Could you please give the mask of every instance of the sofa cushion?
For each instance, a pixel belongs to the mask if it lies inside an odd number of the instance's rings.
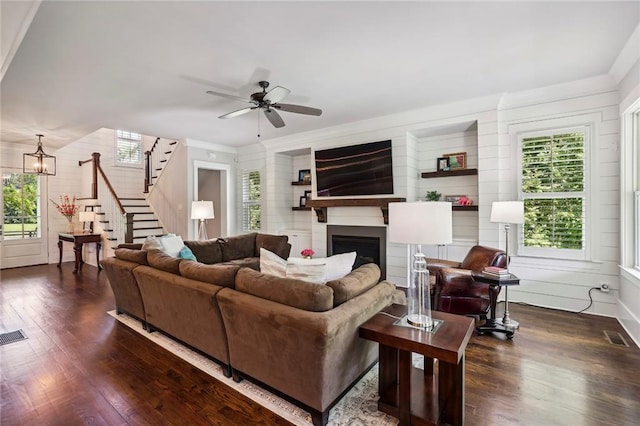
[[[144,265],[148,265],[147,256],[147,251],[143,250],[139,250],[127,248],[117,248],[115,251],[115,257],[119,259],[140,264]]]
[[[325,285],[333,289],[334,297],[334,306],[337,306],[365,292],[374,286],[379,282],[381,273],[379,268],[375,263],[370,263],[361,266],[340,279],[329,281]]]
[[[213,264],[222,262],[222,250],[219,241],[215,239],[199,241],[184,241],[185,246],[189,247],[198,261],[205,264]]]
[[[124,248],[141,250],[143,245],[143,243],[122,243],[118,245],[117,248]]]
[[[236,290],[259,297],[307,311],[320,312],[326,311],[333,308],[333,290],[327,286],[314,284],[304,281],[294,279],[277,277],[259,272],[247,268],[243,268],[236,274]]]
[[[256,257],[255,250],[255,244],[257,233],[249,233],[217,240],[220,242],[222,250],[222,261],[226,262],[232,260],[250,257]]]
[[[254,270],[259,271],[260,264],[258,263],[260,262],[258,257],[249,257],[247,258],[237,259],[226,262],[222,262],[221,264],[226,265],[234,265],[234,266],[250,268]]]
[[[263,248],[275,254],[284,259],[286,259],[289,253],[288,242],[288,235],[275,235],[258,233],[256,237],[255,246],[255,252],[254,256],[260,256],[261,249]]]
[[[175,257],[169,255],[160,250],[153,249],[148,251],[147,257],[148,263],[151,267],[164,271],[180,275],[179,265],[182,259]]]
[[[235,284],[235,278],[237,273],[240,268],[239,266],[224,264],[217,264],[209,265],[189,260],[185,260],[179,263],[179,272],[183,277],[195,280],[209,283],[224,287],[234,288]]]

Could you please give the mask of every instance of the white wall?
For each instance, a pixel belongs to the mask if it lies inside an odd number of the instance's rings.
[[[267,198],[278,198],[288,183],[293,165],[281,153],[309,148],[313,150],[388,139],[392,139],[394,155],[394,195],[411,200],[424,197],[426,190],[432,187],[446,193],[469,195],[479,207],[479,212],[455,212],[456,234],[459,238],[458,247],[451,247],[449,258],[460,257],[465,253],[459,247],[474,243],[503,248],[505,244],[502,228],[489,220],[492,201],[517,199],[517,152],[509,132],[510,126],[527,124],[549,119],[559,119],[590,114],[598,117],[597,129],[590,147],[594,160],[590,179],[594,188],[589,228],[593,255],[589,260],[580,262],[528,257],[515,257],[511,268],[521,279],[521,286],[512,288],[510,295],[511,300],[574,311],[584,309],[589,304],[588,289],[606,281],[613,290],[608,294],[593,292],[594,304],[587,312],[615,316],[617,295],[620,287],[617,268],[619,240],[619,161],[618,156],[619,122],[617,111],[618,94],[609,79],[597,79],[593,84],[589,81],[519,93],[470,100],[403,113],[263,142],[266,149],[265,165],[268,179]],[[469,167],[478,167],[477,185],[458,178],[437,182],[418,178],[419,172],[435,170],[435,159],[441,153],[467,151]],[[383,222],[378,208],[329,208],[328,224],[380,226]],[[403,286],[406,279],[406,253],[404,248],[389,243],[387,248],[388,280]],[[279,203],[270,201],[266,210],[278,218],[268,222],[267,231],[275,232],[294,226],[289,212],[292,200],[288,197]],[[320,256],[325,252],[326,224],[319,223],[312,217],[312,247]],[[430,134],[430,130],[472,122],[477,122],[477,130]]]

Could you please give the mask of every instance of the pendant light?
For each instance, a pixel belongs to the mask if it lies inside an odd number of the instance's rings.
[[[41,138],[45,135],[37,134],[38,138],[38,146],[36,152],[32,153],[23,153],[23,173],[28,174],[34,174],[52,176],[56,175],[56,157],[47,154],[43,151]]]

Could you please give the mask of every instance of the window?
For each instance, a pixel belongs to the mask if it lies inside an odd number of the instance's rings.
[[[586,259],[586,170],[585,151],[587,144],[587,127],[581,127],[519,136],[519,143],[521,162],[521,176],[520,187],[525,209],[525,218],[520,241],[520,250],[523,254],[575,259]]]
[[[31,174],[6,173],[2,175],[3,207],[2,239],[7,240],[31,238],[38,238],[40,234],[41,230],[39,226],[40,220],[40,208],[39,201],[40,197],[38,176]]]
[[[116,165],[138,167],[142,166],[142,160],[143,154],[142,149],[142,135],[138,133],[128,132],[130,131],[116,130]]]
[[[243,231],[259,231],[261,228],[261,188],[260,171],[245,171],[242,176],[242,227]]]

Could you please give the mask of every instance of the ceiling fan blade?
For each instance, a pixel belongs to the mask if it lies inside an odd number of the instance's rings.
[[[290,92],[290,90],[280,86],[277,86],[272,89],[265,95],[263,99],[272,103],[273,104],[278,102],[286,97]]]
[[[223,119],[236,117],[247,113],[258,107],[247,107],[242,109],[231,112],[218,117],[219,118]]]
[[[237,100],[250,103],[252,102],[251,100],[243,98],[238,96],[228,94],[209,90],[205,92],[211,95],[218,96],[234,100]]]
[[[265,109],[264,112],[265,115],[272,125],[276,128],[280,128],[285,126],[285,124],[281,117],[275,110],[269,109]]]
[[[320,109],[309,107],[298,105],[288,104],[284,104],[280,103],[275,105],[272,105],[272,107],[283,111],[310,115],[319,116],[322,114],[322,110]]]

